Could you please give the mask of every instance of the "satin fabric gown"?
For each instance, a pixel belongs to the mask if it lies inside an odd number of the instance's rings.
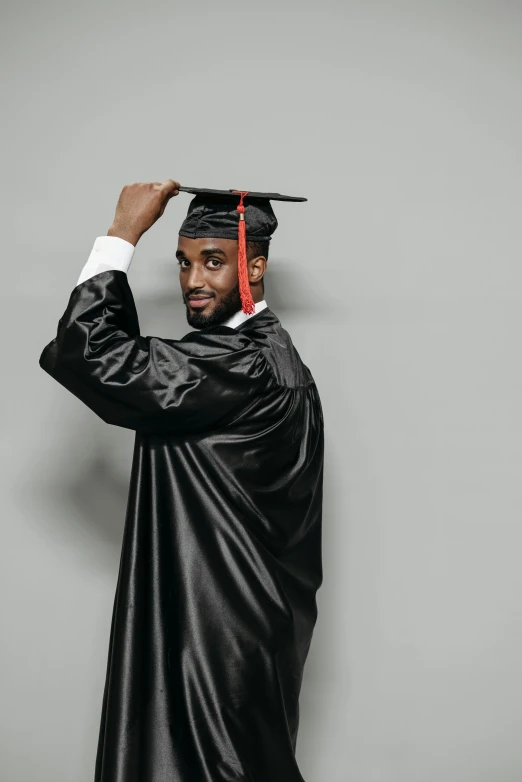
[[[135,446],[111,633],[94,782],[304,782],[295,758],[302,676],[317,616],[316,593],[322,582],[321,537],[324,436],[321,403],[314,380],[275,314],[267,307],[235,328],[216,326],[191,332],[179,340],[141,336],[134,299],[125,272],[105,270],[74,288],[55,337],[41,353],[40,366],[106,422],[135,430]]]

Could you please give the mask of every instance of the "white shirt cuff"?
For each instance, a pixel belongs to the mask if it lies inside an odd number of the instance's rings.
[[[77,283],[78,285],[93,276],[104,271],[115,270],[119,270],[127,273],[131,263],[135,249],[135,246],[129,242],[119,237],[109,236],[101,236],[96,238],[92,251],[81,273]]]

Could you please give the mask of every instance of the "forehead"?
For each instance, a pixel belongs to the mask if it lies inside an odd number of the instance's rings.
[[[178,242],[177,251],[182,253],[189,257],[197,257],[212,249],[219,249],[228,257],[232,258],[237,257],[238,245],[238,240],[230,239],[207,237],[202,237],[193,239],[184,236],[178,235]]]

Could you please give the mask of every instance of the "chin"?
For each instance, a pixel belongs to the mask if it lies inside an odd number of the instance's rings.
[[[194,328],[202,328],[207,325],[209,319],[202,314],[204,313],[192,313],[187,309],[186,315],[187,321],[190,326]]]
[[[217,325],[227,319],[230,316],[224,315],[219,310],[219,308],[215,308],[211,311],[207,313],[205,312],[191,312],[187,306],[186,315],[188,324],[193,328],[200,329],[209,326]]]
[[[229,296],[215,302],[213,308],[207,312],[191,311],[189,305],[186,303],[186,315],[189,326],[196,329],[219,325],[230,318],[241,309],[241,301],[238,288],[233,290]]]

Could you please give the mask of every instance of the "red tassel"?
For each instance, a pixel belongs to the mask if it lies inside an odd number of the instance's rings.
[[[232,191],[241,195],[240,202],[236,209],[239,213],[238,232],[238,277],[240,294],[242,305],[242,311],[247,314],[255,314],[255,304],[252,298],[248,278],[247,258],[246,247],[246,226],[244,216],[245,208],[243,204],[243,198],[251,191]]]

